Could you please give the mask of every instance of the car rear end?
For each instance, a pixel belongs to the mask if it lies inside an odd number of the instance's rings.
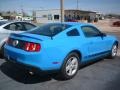
[[[9,61],[22,64],[26,66],[30,66],[35,67],[39,69],[44,71],[47,70],[56,70],[60,69],[61,65],[62,65],[62,61],[64,57],[61,55],[55,53],[56,50],[60,51],[59,47],[56,46],[56,41],[54,36],[58,36],[56,35],[63,31],[70,27],[71,27],[71,25],[58,23],[51,23],[39,27],[27,32],[20,34],[11,34],[6,45],[4,50],[5,58]]]
[[[4,52],[5,56],[5,57],[7,60],[8,61],[18,64],[24,65],[25,66],[37,68],[37,69],[45,71],[43,70],[50,70],[55,68],[53,67],[51,62],[50,61],[48,56],[45,51],[43,43],[44,41],[51,40],[50,37],[40,36],[41,35],[27,34],[12,34],[9,38],[6,45],[5,46]]]

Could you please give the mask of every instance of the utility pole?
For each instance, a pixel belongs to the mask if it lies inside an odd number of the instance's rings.
[[[60,4],[61,16],[61,22],[64,22],[64,0],[60,0]]]
[[[77,11],[79,8],[79,0],[77,0]]]
[[[24,14],[23,5],[21,5],[21,16],[24,17]]]

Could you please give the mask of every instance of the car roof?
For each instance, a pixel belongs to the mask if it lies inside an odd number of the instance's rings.
[[[5,24],[10,22],[8,21],[0,21],[0,23],[4,23]]]
[[[79,26],[90,25],[95,26],[93,25],[88,23],[76,22],[64,22],[62,23],[58,23],[61,24],[65,24],[73,26]]]
[[[22,21],[9,21],[9,23],[20,23],[18,22],[23,23],[29,23],[31,22]],[[31,23],[31,24],[32,24],[33,23]]]
[[[37,25],[34,24],[29,22],[23,21],[5,21],[8,22],[0,26],[1,27],[3,27],[10,24],[15,23],[20,23],[18,22],[22,23],[20,22],[25,23],[29,23],[35,26]],[[2,22],[2,21],[1,20],[1,22]],[[3,20],[3,22],[4,22],[4,21]]]

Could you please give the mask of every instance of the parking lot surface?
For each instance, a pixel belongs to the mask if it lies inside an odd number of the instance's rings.
[[[65,81],[56,80],[54,77],[54,76],[45,75],[41,73],[41,75],[39,76],[37,75],[31,76],[27,73],[23,71],[22,70],[17,68],[11,64],[7,62],[6,63],[4,59],[0,59],[0,90],[120,90],[120,50],[119,48],[117,57],[114,59],[107,59],[101,60],[97,62],[87,65],[80,69],[78,73],[73,79]],[[120,42],[120,32],[107,32],[108,34],[112,34],[117,35],[117,36]]]

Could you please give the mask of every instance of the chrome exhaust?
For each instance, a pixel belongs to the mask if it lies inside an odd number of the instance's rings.
[[[34,72],[30,71],[29,72],[30,75],[34,75]]]

